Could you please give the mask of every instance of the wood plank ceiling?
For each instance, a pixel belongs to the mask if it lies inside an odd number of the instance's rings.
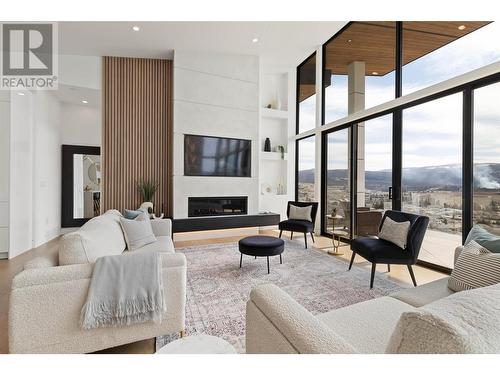
[[[366,65],[365,75],[382,76],[395,70],[395,58],[396,22],[390,21],[381,22],[353,22],[347,28],[328,43],[325,48],[325,65],[326,75],[346,75],[348,65],[354,61],[364,61]],[[403,25],[403,66],[464,36],[484,26],[490,22],[478,21],[404,21]],[[300,74],[300,81],[299,98],[301,102],[315,93],[315,83],[308,80],[310,74]],[[304,70],[310,69],[309,64],[303,64]]]

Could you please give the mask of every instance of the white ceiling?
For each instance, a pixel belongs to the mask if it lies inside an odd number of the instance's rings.
[[[192,50],[260,56],[264,64],[277,66],[292,67],[297,65],[347,23],[345,22],[59,22],[59,53],[64,54],[101,56],[105,55],[135,57],[172,58],[174,50]],[[139,25],[140,31],[136,32],[132,31],[132,25]],[[252,43],[253,38],[259,38],[258,43]]]

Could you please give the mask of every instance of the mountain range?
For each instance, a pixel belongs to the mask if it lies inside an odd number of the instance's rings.
[[[462,165],[457,164],[447,165],[409,168],[403,168],[403,174],[402,183],[406,190],[439,190],[456,191],[461,189],[462,181]],[[500,189],[500,163],[483,163],[479,164],[474,164],[474,187],[481,189]],[[392,174],[390,170],[381,170],[377,171],[366,171],[365,176],[366,189],[383,191],[387,190],[392,184]],[[327,178],[329,184],[339,184],[347,179],[347,169],[334,169],[328,171]],[[301,182],[311,183],[314,182],[314,169],[305,170],[299,171],[299,178]]]

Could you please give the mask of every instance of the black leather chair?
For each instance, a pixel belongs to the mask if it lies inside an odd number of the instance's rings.
[[[385,240],[374,237],[359,237],[351,241],[351,248],[353,252],[349,267],[350,270],[356,255],[360,255],[365,259],[372,263],[370,288],[373,288],[374,277],[377,264],[387,264],[389,273],[391,264],[400,264],[407,265],[414,286],[418,286],[412,269],[412,265],[416,264],[421,246],[429,221],[428,217],[397,211],[387,210],[385,213],[380,225],[380,230],[386,218],[388,217],[397,222],[410,221],[410,227],[408,232],[406,249],[402,249],[396,245]]]
[[[315,242],[313,234],[318,207],[318,202],[301,202],[289,201],[287,205],[287,217],[289,217],[290,211],[290,205],[302,207],[312,206],[311,213],[311,221],[290,219],[282,221],[279,224],[280,233],[279,237],[281,238],[283,230],[291,232],[291,237],[293,240],[293,232],[299,232],[304,234],[305,246],[307,250],[307,233],[310,233],[312,238],[313,242]]]

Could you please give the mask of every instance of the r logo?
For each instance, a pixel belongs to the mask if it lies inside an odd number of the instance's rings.
[[[3,36],[2,41],[3,49],[2,72],[4,76],[42,76],[53,75],[53,24],[3,24]]]

